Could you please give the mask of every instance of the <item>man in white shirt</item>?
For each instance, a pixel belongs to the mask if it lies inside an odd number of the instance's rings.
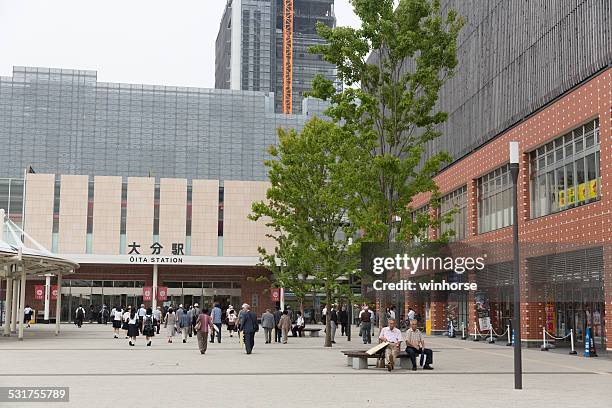
[[[396,328],[396,323],[395,319],[388,319],[388,326],[383,328],[380,333],[379,338],[379,342],[386,342],[390,344],[385,348],[385,360],[388,371],[392,371],[394,369],[395,361],[397,358],[399,353],[402,340],[402,335],[400,330]]]
[[[408,315],[407,314],[408,321],[416,319],[415,318],[415,311],[411,308],[409,308]]]
[[[143,305],[142,303],[137,313],[139,322],[138,321],[138,326],[141,333],[142,333],[143,324],[144,318],[146,315],[146,311],[144,303]]]

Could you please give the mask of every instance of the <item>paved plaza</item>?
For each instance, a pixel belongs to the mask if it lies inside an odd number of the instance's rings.
[[[322,348],[323,338],[289,338],[289,344],[264,344],[262,332],[258,333],[253,355],[246,355],[235,338],[224,337],[222,344],[210,344],[206,355],[200,356],[194,336],[184,345],[177,337],[172,345],[164,338],[156,336],[152,347],[146,347],[141,337],[135,347],[129,347],[126,339],[112,339],[112,327],[93,324],[79,329],[72,325],[63,325],[60,338],[53,335],[53,326],[37,325],[27,329],[24,342],[14,338],[0,338],[0,386],[70,386],[70,404],[0,403],[0,406],[109,407],[141,405],[151,407],[186,406],[234,407],[296,407],[300,406],[335,407],[384,407],[483,406],[562,407],[572,402],[587,406],[599,406],[612,398],[612,360],[605,357],[587,359],[562,352],[542,352],[536,349],[524,350],[524,390],[513,391],[512,352],[511,347],[439,337],[427,338],[428,346],[434,350],[434,372],[397,370],[391,373],[381,369],[352,370],[339,350],[363,348],[360,339],[354,337],[351,343],[339,335],[333,349]]]

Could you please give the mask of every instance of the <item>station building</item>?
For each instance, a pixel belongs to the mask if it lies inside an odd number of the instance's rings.
[[[252,222],[248,218],[253,201],[264,200],[268,184],[264,160],[268,158],[267,147],[276,143],[278,128],[301,129],[306,120],[324,110],[321,101],[304,99],[301,115],[274,114],[274,94],[265,92],[221,90],[97,82],[97,72],[15,66],[12,77],[0,77],[0,139],[6,148],[0,154],[0,208],[40,244],[81,264],[77,272],[64,281],[62,287],[62,320],[69,321],[78,304],[96,311],[102,306],[153,304],[210,304],[215,300],[223,305],[249,303],[258,314],[273,305],[265,270],[259,266],[258,247],[272,249],[264,222]],[[37,311],[42,311],[43,300],[36,297],[36,288],[46,284],[46,276],[28,279],[26,301]]]

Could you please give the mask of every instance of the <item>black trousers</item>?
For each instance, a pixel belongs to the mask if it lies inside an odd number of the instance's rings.
[[[255,332],[244,332],[244,339],[246,352],[247,354],[251,354],[254,344]]]
[[[299,337],[303,337],[303,333],[304,327],[302,326],[293,326],[291,329],[291,330],[293,337],[297,337],[299,333]]]
[[[274,330],[275,343],[276,342],[281,342],[282,331],[275,325]]]
[[[424,353],[426,358],[425,365],[428,365],[433,364],[433,354],[432,350],[427,348],[421,349],[417,349],[413,347],[409,346],[405,349],[408,354],[411,361],[413,367],[417,367],[416,360],[416,355],[423,353]]]
[[[347,325],[349,324],[341,322],[341,335],[343,336],[347,334]]]

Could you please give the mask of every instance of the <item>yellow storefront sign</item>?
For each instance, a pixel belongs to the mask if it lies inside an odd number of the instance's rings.
[[[598,179],[593,179],[595,180],[590,180],[588,184],[589,184],[588,193],[588,198],[595,198],[597,197]]]
[[[574,204],[576,199],[575,192],[575,188],[573,187],[571,187],[566,190],[567,192],[567,204]]]
[[[586,199],[586,190],[587,186],[586,183],[582,183],[578,185],[578,201],[585,201]]]
[[[565,192],[566,191],[562,190],[558,192],[559,203],[559,207],[562,207],[566,205],[565,196]]]

